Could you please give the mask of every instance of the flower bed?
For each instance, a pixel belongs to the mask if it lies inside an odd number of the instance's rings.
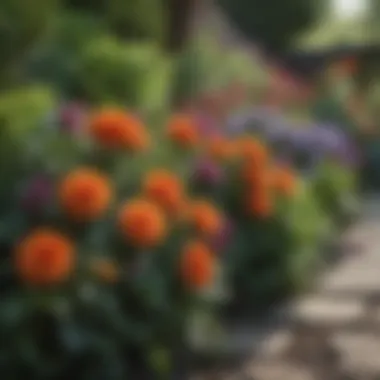
[[[289,156],[287,162],[272,139],[254,129],[252,122],[231,132],[228,123],[216,133],[204,134],[201,122],[192,114],[178,114],[148,129],[142,119],[122,109],[106,108],[89,113],[83,108],[74,107],[63,110],[46,125],[35,126],[21,139],[9,130],[1,137],[3,147],[12,146],[19,156],[3,189],[2,218],[2,311],[0,315],[0,328],[4,337],[0,346],[5,374],[10,378],[32,373],[35,377],[54,378],[72,376],[79,379],[94,378],[100,374],[110,379],[121,379],[127,376],[169,376],[178,361],[177,354],[183,349],[216,348],[213,340],[219,333],[215,321],[220,307],[238,301],[257,308],[301,289],[308,283],[315,267],[321,258],[318,248],[340,211],[342,194],[352,195],[351,181],[344,180],[341,162],[334,160],[334,171],[327,151],[313,169],[313,176]],[[289,153],[299,153],[294,147]]]
[[[29,112],[4,113],[4,133],[0,134],[0,153],[6,165],[0,167],[2,216],[0,228],[2,301],[0,328],[3,339],[0,345],[1,368],[6,378],[33,377],[51,379],[84,379],[167,378],[187,363],[186,353],[196,350],[218,351],[222,336],[217,322],[223,308],[240,305],[256,310],[301,290],[309,284],[319,263],[324,260],[319,248],[352,214],[355,203],[355,152],[350,141],[336,126],[313,124],[309,119],[301,126],[286,115],[286,108],[263,105],[262,94],[254,94],[250,85],[245,83],[242,67],[249,67],[250,61],[244,54],[228,61],[232,68],[225,71],[221,64],[219,76],[191,107],[164,120],[144,107],[139,108],[139,113],[156,117],[153,121],[120,108],[103,108],[92,110],[76,105],[54,111],[46,122],[33,122],[55,107],[52,102],[38,110],[32,122],[21,117]],[[285,86],[281,91],[281,102],[288,96],[296,103],[300,93]],[[225,74],[233,79],[224,82]]]
[[[168,131],[158,144],[138,117],[119,109],[106,109],[95,112],[90,118],[74,121],[64,112],[62,118],[33,129],[24,139],[16,139],[11,130],[2,137],[1,144],[16,147],[19,154],[19,165],[12,170],[18,174],[3,187],[2,230],[2,304],[0,316],[2,370],[7,378],[18,378],[27,374],[35,378],[96,378],[123,379],[127,377],[144,378],[143,371],[153,371],[158,376],[168,376],[176,362],[178,347],[182,347],[193,314],[199,310],[210,309],[217,300],[209,290],[218,279],[218,259],[202,237],[217,230],[223,217],[208,201],[187,199],[186,180],[164,163],[174,158],[168,156],[168,149],[191,150],[197,138],[195,131],[186,127],[187,120],[173,119],[168,125]]]
[[[326,243],[337,236],[340,230],[353,220],[357,214],[356,173],[358,157],[355,145],[341,129],[333,125],[317,124],[307,120],[301,124],[286,117],[285,112],[269,106],[237,107],[221,97],[228,115],[221,120],[215,112],[215,107],[209,108],[200,107],[200,127],[205,139],[209,141],[212,153],[209,157],[210,176],[216,183],[210,197],[217,200],[228,216],[233,232],[223,258],[233,294],[232,300],[256,310],[303,289],[314,276],[316,270],[327,258],[320,251]],[[240,141],[243,145],[238,145],[239,159],[225,165],[225,157],[230,141]],[[224,167],[224,181],[220,181],[220,167]],[[242,309],[237,309],[234,301],[232,307],[240,313]]]

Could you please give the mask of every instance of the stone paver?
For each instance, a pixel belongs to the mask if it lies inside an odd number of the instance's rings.
[[[327,297],[319,296],[314,296],[312,297],[307,297],[303,300],[299,301],[294,307],[293,314],[295,319],[309,324],[326,325],[347,324],[364,317],[364,307],[360,300],[344,300],[328,299]]]
[[[285,363],[267,363],[265,364],[253,365],[252,368],[246,368],[245,374],[247,379],[262,380],[317,380],[315,376],[306,368],[296,366]]]
[[[380,373],[380,336],[369,333],[357,333],[344,332],[335,334],[332,339],[335,346],[338,348],[342,355],[342,367],[351,372],[360,373],[358,372],[374,375]]]
[[[255,354],[239,370],[227,375],[220,374],[214,380],[370,380],[380,379],[380,198],[372,198],[364,205],[362,219],[343,236],[343,244],[348,252],[353,244],[361,250],[353,255],[344,255],[344,260],[320,279],[314,292],[296,301],[286,309],[286,315],[281,326],[273,326],[268,332],[268,325],[259,336],[246,330],[241,339],[246,349]],[[202,378],[202,380],[213,380],[215,378]]]
[[[290,330],[284,330],[276,331],[267,337],[260,348],[259,354],[258,352],[259,357],[269,358],[276,358],[281,356],[283,352],[285,352],[291,344],[292,340],[292,335]]]

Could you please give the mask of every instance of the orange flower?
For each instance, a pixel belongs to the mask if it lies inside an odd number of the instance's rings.
[[[108,283],[113,283],[117,282],[120,276],[120,272],[114,261],[109,260],[104,258],[99,258],[93,260],[90,265],[90,270],[93,275],[102,281]]]
[[[106,109],[96,112],[91,119],[89,127],[91,136],[102,146],[112,149],[125,149],[135,151],[140,151],[145,149],[149,143],[149,137],[143,125],[139,119],[133,115],[121,109]]]
[[[221,215],[219,211],[211,204],[206,201],[200,200],[193,203],[190,212],[190,220],[193,225],[198,232],[205,235],[215,235],[221,229],[223,220]]]
[[[250,215],[256,216],[260,218],[266,218],[272,215],[274,206],[272,196],[272,194],[268,191],[260,189],[252,192],[247,196],[245,207]]]
[[[199,135],[198,131],[197,126],[193,118],[187,115],[180,114],[180,115],[173,115],[169,122],[167,131],[169,139],[175,143],[179,146],[185,148],[189,148],[193,147],[198,143],[199,139]]]
[[[274,171],[273,176],[274,186],[279,193],[287,196],[293,196],[296,190],[297,180],[295,173],[289,168],[283,167],[277,167]]]
[[[167,212],[172,215],[178,213],[183,204],[183,187],[179,178],[170,172],[163,169],[160,169],[149,172],[143,184],[143,194],[149,199],[156,202],[159,205]]]
[[[271,182],[271,177],[266,166],[262,166],[247,162],[243,164],[241,171],[241,177],[245,185],[256,187],[256,186],[265,185],[270,186]]]
[[[70,240],[59,233],[49,229],[42,229],[33,232],[21,241],[16,249],[15,256],[15,261],[16,271],[22,280],[31,285],[46,286],[60,283],[66,280],[70,275],[73,269],[75,260],[74,253],[74,248]]]
[[[259,140],[249,137],[247,137],[237,141],[237,150],[243,159],[248,162],[253,163],[259,165],[265,165],[268,160],[268,153],[266,148]]]
[[[166,224],[165,217],[160,208],[155,204],[147,200],[137,199],[126,203],[121,209],[119,216],[119,222],[122,233],[134,246],[145,248],[154,246],[162,242],[165,237],[167,228]]]
[[[208,142],[206,146],[206,150],[208,155],[213,159],[218,161],[222,161],[227,160],[233,157],[235,152],[235,146],[231,142],[224,138],[220,136],[213,136]]]
[[[194,241],[187,244],[183,249],[180,262],[180,267],[181,277],[183,281],[188,288],[196,290],[208,286],[212,281],[214,277],[215,267],[215,257],[213,254],[205,244],[199,241]]]
[[[81,168],[69,173],[60,185],[59,192],[60,203],[69,216],[77,220],[82,221],[94,220],[102,216],[109,206],[112,196],[112,191],[108,179],[96,170],[94,169]]]

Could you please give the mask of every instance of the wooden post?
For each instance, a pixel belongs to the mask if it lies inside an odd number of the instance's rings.
[[[182,50],[186,43],[188,38],[192,15],[193,15],[193,8],[196,0],[166,0],[165,3],[168,8],[168,32],[166,46],[167,50],[172,53],[176,53]]]

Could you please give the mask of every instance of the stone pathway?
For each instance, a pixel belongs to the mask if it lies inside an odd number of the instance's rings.
[[[345,234],[342,241],[347,250],[351,247],[357,248],[352,255],[347,255],[339,265],[323,275],[312,294],[307,295],[295,301],[282,310],[278,310],[272,321],[255,328],[242,326],[233,334],[245,351],[250,352],[250,356],[240,368],[203,375],[193,380],[380,380],[380,200],[374,199],[367,202],[364,207],[362,219]]]

